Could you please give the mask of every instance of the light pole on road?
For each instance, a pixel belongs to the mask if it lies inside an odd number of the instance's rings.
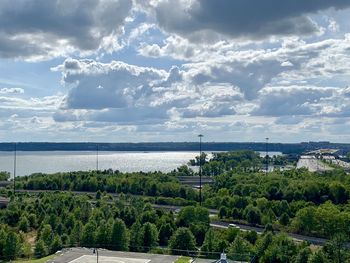
[[[16,170],[17,166],[16,168],[17,164],[17,144],[15,141],[14,146],[14,160],[13,175],[13,194],[15,198],[16,188]]]
[[[266,176],[268,172],[269,159],[268,154],[268,144],[269,138],[268,137],[264,139],[266,139]]]
[[[202,157],[201,159],[202,155],[202,137],[205,137],[201,134],[198,135],[199,139],[199,175],[200,183],[199,188],[200,202],[200,206],[202,206]]]
[[[98,172],[99,168],[99,144],[96,144],[96,172]]]

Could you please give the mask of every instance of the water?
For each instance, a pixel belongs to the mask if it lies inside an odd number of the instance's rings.
[[[170,172],[180,166],[187,163],[190,159],[194,159],[198,152],[99,152],[98,159],[98,166],[100,170],[112,168],[114,170],[118,170],[123,172],[154,171]],[[75,171],[79,171],[96,170],[97,162],[96,152],[86,151],[70,152],[72,151],[51,151],[45,152],[37,151],[33,152],[29,151],[17,152],[17,170],[16,175],[21,176],[28,175],[36,172],[49,173]],[[0,171],[6,171],[13,172],[13,152],[0,152]]]
[[[49,173],[76,171],[81,171],[96,170],[97,164],[97,159],[96,152],[88,151],[22,151],[17,151],[17,167],[16,176],[23,176],[38,172],[51,174]],[[189,160],[198,156],[198,152],[127,152],[109,152],[99,152],[98,161],[98,168],[102,170],[111,168],[123,172],[132,172],[145,171],[143,172],[156,171],[169,172],[182,165],[187,164]],[[7,171],[13,174],[14,152],[0,152],[0,171]],[[277,152],[270,152],[269,156],[282,154]],[[261,152],[262,156],[266,153]]]

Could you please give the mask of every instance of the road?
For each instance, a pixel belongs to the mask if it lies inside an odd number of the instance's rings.
[[[301,235],[292,233],[286,233],[287,235],[297,241],[305,241],[309,242],[313,244],[321,245],[325,244],[328,240],[326,239]],[[264,228],[260,227],[252,226],[243,224],[235,223],[241,230],[248,231],[254,231],[258,233],[258,234],[262,234],[264,232]],[[213,221],[210,225],[213,227],[220,228],[228,228],[230,223],[228,222],[217,221]],[[278,232],[280,231],[276,231],[274,232]]]

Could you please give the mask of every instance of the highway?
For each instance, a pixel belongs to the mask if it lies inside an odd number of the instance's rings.
[[[306,241],[312,243],[312,244],[321,245],[325,244],[328,240],[323,238],[313,237],[302,235],[291,233],[286,233],[287,235],[297,241]],[[258,234],[262,234],[264,232],[264,228],[242,224],[237,223],[233,223],[243,231],[254,231],[258,233]],[[228,222],[218,221],[214,221],[209,224],[213,227],[218,228],[228,228],[230,223]],[[278,233],[280,231],[274,231]]]

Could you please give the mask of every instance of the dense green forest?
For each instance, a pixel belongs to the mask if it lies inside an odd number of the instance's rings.
[[[197,175],[190,167],[183,166],[168,174],[158,172],[148,173],[122,173],[110,170],[102,171],[60,173],[49,175],[37,174],[17,179],[17,189],[40,190],[64,190],[69,192],[64,193],[60,192],[42,193],[38,195],[18,194],[15,198],[10,190],[4,192],[11,200],[9,207],[0,211],[1,228],[0,235],[0,249],[1,257],[9,258],[13,250],[9,246],[16,244],[19,248],[14,256],[44,256],[66,246],[104,247],[109,249],[182,254],[196,253],[203,256],[216,258],[218,253],[225,249],[231,258],[256,262],[345,262],[350,259],[347,249],[350,233],[350,205],[349,201],[350,183],[349,175],[341,169],[336,169],[323,173],[312,173],[304,169],[294,169],[287,171],[276,171],[265,174],[259,170],[266,160],[252,151],[215,153],[209,161],[206,155],[193,161],[193,165],[202,162],[203,174],[212,176],[214,183],[203,187],[203,207],[198,207],[199,199],[198,190],[181,184],[176,176]],[[209,227],[210,218],[207,208],[218,209],[218,219],[228,221],[265,227],[266,231],[262,236],[250,231],[244,232],[231,228],[218,230]],[[296,243],[284,234],[276,234],[276,230],[326,238],[330,240],[322,249],[303,243]],[[176,213],[153,208],[151,203],[187,206]],[[294,161],[285,157],[271,157],[269,162],[284,165]],[[83,191],[92,192],[95,197],[75,195],[68,191]],[[27,243],[30,235],[34,236],[35,243]],[[35,245],[34,253],[30,249],[30,245]]]

